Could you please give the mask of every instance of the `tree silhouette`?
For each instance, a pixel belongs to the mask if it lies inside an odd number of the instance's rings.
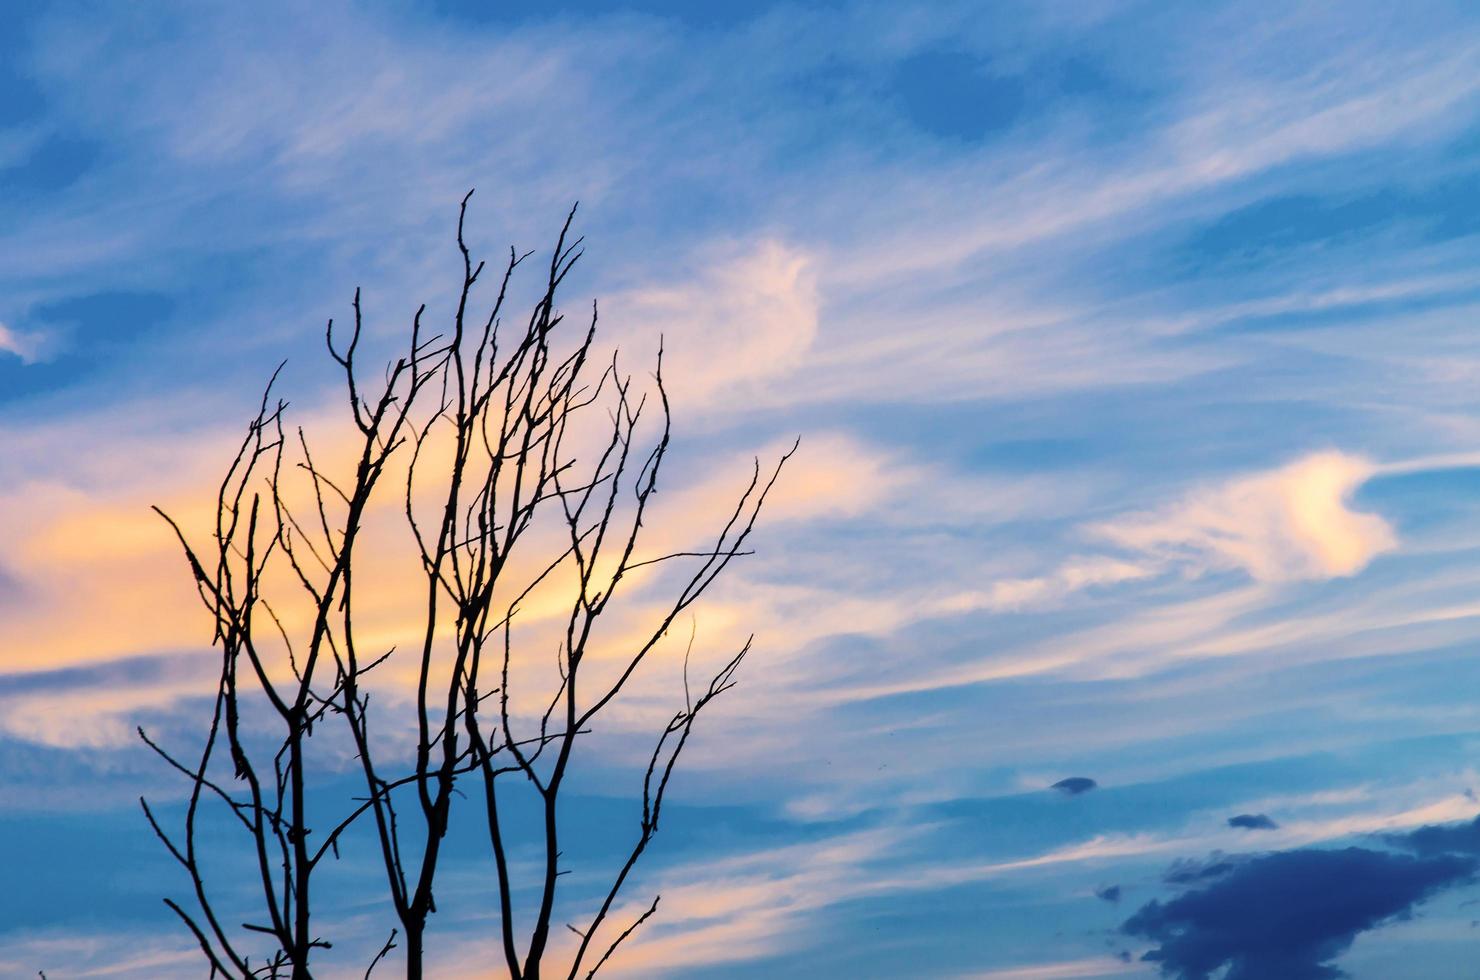
[[[399,948],[409,978],[422,978],[443,846],[454,806],[475,807],[485,828],[496,885],[502,962],[511,979],[535,980],[548,974],[568,827],[558,807],[580,747],[678,620],[743,550],[788,453],[766,471],[756,459],[750,480],[703,547],[648,556],[639,546],[670,444],[670,414],[660,347],[650,392],[596,353],[597,307],[582,330],[571,331],[557,307],[557,292],[582,253],[567,216],[529,314],[511,328],[503,318],[512,284],[533,253],[510,252],[485,315],[472,313],[485,264],[474,259],[463,238],[469,193],[460,207],[457,232],[463,279],[449,331],[432,334],[416,311],[408,345],[373,386],[361,372],[362,314],[357,290],[348,335],[329,321],[325,343],[343,378],[352,438],[316,455],[303,428],[290,429],[273,378],[217,490],[209,538],[197,544],[182,522],[160,512],[179,539],[202,601],[212,617],[221,668],[210,721],[197,753],[174,753],[140,729],[141,738],[190,783],[177,828],[141,799],[149,824],[191,880],[190,901],[165,900],[195,937],[215,976],[307,978],[312,957],[332,944],[315,917],[316,876],[349,840],[373,843],[396,924],[378,950],[365,950],[366,976]],[[688,683],[690,635],[684,658],[683,702],[656,736],[641,776],[639,821],[606,889],[570,928],[576,939],[558,974],[592,977],[659,905],[616,922],[616,900],[656,834],[674,768],[703,710],[730,687],[751,643],[733,650],[698,688]],[[380,647],[383,629],[363,626],[389,581],[417,592],[414,649]],[[250,864],[257,919],[234,926],[215,869],[224,848]],[[634,631],[629,607],[616,636],[596,629],[638,577],[673,588]],[[389,514],[409,541],[408,560],[394,567],[366,544]],[[328,807],[316,794],[318,775],[346,758],[359,790]],[[509,814],[519,805],[533,806],[540,829],[534,841],[515,839]],[[529,846],[540,856],[529,881],[519,879],[511,854]],[[209,811],[234,828],[234,838],[206,832]],[[377,684],[388,664],[399,665],[401,679]],[[537,629],[516,633],[538,603]]]

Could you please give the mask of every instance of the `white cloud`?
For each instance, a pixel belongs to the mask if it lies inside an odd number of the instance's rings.
[[[985,590],[963,592],[948,596],[932,606],[932,611],[941,614],[962,614],[977,611],[1006,611],[1046,606],[1086,589],[1143,580],[1159,573],[1160,569],[1156,564],[1126,561],[1110,556],[1072,557],[1049,575],[999,580]]]
[[[1380,516],[1351,509],[1350,497],[1379,467],[1361,457],[1333,451],[1312,454],[1285,466],[1194,492],[1181,502],[1160,511],[1101,524],[1092,530],[1117,545],[1146,554],[1184,561],[1209,569],[1240,568],[1259,581],[1281,581],[1354,576],[1379,555],[1398,547],[1397,532]]]
[[[1088,958],[972,973],[964,976],[959,980],[1077,980],[1081,978],[1097,978],[1135,972],[1142,969],[1139,965],[1105,957]]]
[[[623,925],[634,921],[656,892],[663,895],[657,916],[623,945],[603,973],[618,977],[679,977],[698,967],[743,962],[782,954],[805,943],[821,911],[846,899],[864,897],[879,891],[868,868],[895,853],[905,839],[918,834],[918,828],[907,832],[884,829],[865,830],[805,844],[793,844],[679,865],[656,874],[629,888],[630,896],[614,909],[602,934],[608,942]],[[446,953],[441,968],[446,975],[472,975],[487,967],[492,940],[469,941]],[[563,962],[575,946],[568,934],[553,938],[553,960]],[[583,908],[566,913],[578,921],[591,911]]]
[[[0,352],[7,352],[15,355],[26,363],[32,363],[44,358],[50,347],[48,336],[38,331],[26,332],[17,331],[0,321]]]
[[[753,394],[758,387],[781,379],[802,365],[817,334],[819,299],[814,257],[781,241],[760,241],[747,252],[712,265],[686,282],[648,286],[619,294],[602,303],[603,315],[615,321],[615,338],[625,346],[647,348],[662,334],[665,344],[665,375],[679,411],[703,408],[718,400],[733,401]]]
[[[138,719],[145,712],[167,710],[188,697],[199,697],[210,691],[210,678],[199,669],[176,670],[164,680],[153,676],[142,682],[119,682],[113,678],[61,690],[44,690],[34,693],[0,698],[0,733],[37,744],[67,749],[115,748],[135,744]],[[211,656],[207,654],[199,666],[209,667]]]
[[[113,980],[144,980],[150,978],[198,976],[201,960],[200,951],[182,940],[174,943],[154,937],[141,937],[139,933],[22,934],[9,939],[0,953],[0,970],[9,976],[35,976],[38,965],[48,971],[47,976],[78,978],[109,978]]]

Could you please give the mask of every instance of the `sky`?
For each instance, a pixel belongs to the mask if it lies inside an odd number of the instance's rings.
[[[1480,885],[1480,224],[1480,13],[1465,3],[773,2],[426,0],[111,4],[10,0],[0,38],[0,862],[0,975],[185,979],[205,971],[161,899],[188,888],[140,816],[140,794],[169,807],[185,790],[133,734],[138,724],[183,747],[208,719],[215,656],[182,559],[151,503],[196,520],[277,363],[294,422],[329,432],[342,403],[321,339],[362,287],[370,349],[389,353],[421,302],[430,321],[450,316],[461,267],[453,235],[459,201],[471,187],[468,241],[485,255],[549,246],[572,203],[588,250],[566,288],[574,309],[599,299],[603,328],[639,361],[664,342],[675,416],[667,518],[682,529],[722,510],[756,454],[769,459],[801,439],[753,542],[692,621],[700,649],[756,633],[739,682],[702,720],[633,895],[663,892],[662,910],[610,965],[613,977],[1286,980],[1446,980],[1472,975]],[[680,696],[670,656],[614,722],[571,809],[595,868],[631,817],[637,747]],[[437,977],[491,976],[499,961],[486,853],[455,833],[445,911],[433,918]],[[348,856],[331,919],[349,947],[385,933],[388,911],[360,896],[371,867]]]

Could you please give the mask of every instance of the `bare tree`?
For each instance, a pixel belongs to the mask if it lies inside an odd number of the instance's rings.
[[[307,978],[315,951],[331,946],[313,917],[316,873],[351,839],[373,842],[396,924],[378,950],[366,950],[367,974],[400,947],[409,979],[423,976],[443,845],[455,803],[476,800],[494,866],[503,967],[514,980],[535,980],[549,974],[568,828],[559,806],[579,750],[676,622],[744,549],[788,452],[768,471],[757,460],[748,483],[705,546],[649,555],[639,547],[671,439],[661,348],[648,392],[595,351],[597,313],[573,333],[557,307],[557,293],[582,252],[567,216],[530,313],[511,328],[503,320],[512,282],[533,253],[510,252],[485,313],[472,312],[485,268],[464,243],[465,197],[457,221],[463,280],[449,330],[432,335],[416,312],[405,352],[368,388],[358,360],[363,331],[359,292],[348,334],[329,323],[325,344],[343,377],[353,448],[338,469],[285,422],[286,404],[266,393],[218,489],[210,541],[200,545],[168,515],[212,621],[221,664],[210,723],[199,752],[185,757],[139,735],[189,782],[189,794],[176,830],[141,799],[152,828],[190,878],[190,902],[166,901],[193,934],[215,976]],[[702,710],[730,687],[751,643],[733,650],[698,689],[688,683],[692,634],[684,658],[683,703],[657,733],[640,778],[640,817],[606,890],[589,903],[557,974],[592,977],[658,907],[657,897],[626,922],[613,921],[619,895],[657,831],[670,778]],[[389,494],[408,537],[419,595],[414,649],[377,649],[356,617],[370,586],[394,573],[363,542]],[[259,894],[259,919],[233,927],[214,883],[204,815],[209,808],[235,827]],[[597,629],[634,578],[662,571],[675,588],[635,634],[627,620],[617,636]],[[327,816],[312,799],[316,769],[347,744],[364,790]],[[510,810],[521,803],[536,809],[540,832],[534,841],[511,839]],[[387,683],[372,713],[373,671],[389,662],[406,667],[410,692]],[[511,855],[533,847],[536,871],[521,879]],[[537,598],[544,627],[515,634]],[[530,665],[547,657],[544,679]]]

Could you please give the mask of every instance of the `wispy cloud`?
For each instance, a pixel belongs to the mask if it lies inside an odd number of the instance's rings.
[[[598,307],[630,370],[645,373],[662,332],[682,451],[653,527],[655,549],[690,541],[762,456],[804,439],[747,559],[694,620],[706,650],[758,633],[753,668],[694,747],[692,776],[712,797],[786,814],[773,847],[662,871],[667,920],[633,946],[633,971],[775,970],[737,953],[818,956],[816,934],[869,941],[850,901],[1009,881],[1026,903],[1057,901],[1089,874],[1238,840],[1237,832],[1173,794],[1111,828],[1086,824],[1088,810],[1052,810],[1038,838],[1001,850],[983,836],[947,858],[893,832],[801,844],[787,836],[840,818],[913,820],[915,807],[1059,779],[1086,759],[1186,775],[1234,760],[1343,748],[1358,767],[1423,749],[1372,743],[1473,730],[1462,650],[1480,634],[1469,470],[1475,463],[1475,218],[1469,197],[1480,74],[1469,11],[1212,4],[1151,13],[1144,6],[935,3],[683,7],[481,19],[475,3],[427,10],[336,1],[245,10],[182,4],[82,18],[62,7],[24,18],[25,52],[0,51],[34,89],[21,124],[0,113],[0,179],[42,181],[0,207],[0,676],[1,728],[29,752],[115,753],[140,715],[168,716],[200,689],[189,676],[143,668],[208,640],[175,547],[146,507],[156,502],[201,527],[219,464],[262,380],[285,353],[295,412],[334,454],[333,396],[319,372],[322,321],[364,284],[368,346],[380,349],[424,298],[429,321],[447,316],[455,200],[477,185],[470,236],[496,259],[509,242],[538,247],[577,197],[590,252],[571,281],[570,316]],[[1436,785],[1417,795],[1370,777],[1363,795],[1297,806],[1294,792],[1248,791],[1280,825],[1259,838],[1288,847],[1458,814],[1467,803]],[[1123,965],[1058,947],[1044,963],[1015,950],[1007,919],[983,922],[982,977],[1113,976]],[[160,322],[60,323],[56,304],[117,290],[169,298]],[[614,725],[624,737],[666,714],[682,658],[666,646]],[[384,574],[365,622],[389,646],[412,620],[403,579]],[[1036,935],[1043,947],[1108,913],[1090,899]],[[54,137],[94,148],[65,181],[44,156]],[[634,582],[634,608],[610,640],[619,646],[639,624],[657,574]],[[552,609],[531,601],[520,626],[537,642]],[[3,937],[1,959],[30,971],[30,946]],[[118,972],[192,975],[164,958]],[[105,970],[98,948],[76,946],[68,962]],[[922,105],[960,115],[959,132],[923,116]],[[635,758],[627,746],[602,759],[619,772]]]
[[[1140,966],[1109,957],[1090,958],[976,972],[961,975],[960,980],[1069,980],[1073,978],[1098,978],[1140,972]]]
[[[1236,567],[1263,581],[1350,576],[1362,570],[1374,557],[1398,546],[1396,532],[1380,516],[1351,509],[1351,494],[1379,469],[1371,461],[1337,452],[1325,452],[1306,457],[1266,474],[1255,475],[1192,494],[1185,500],[1157,514],[1129,517],[1098,526],[1094,531],[1115,544],[1152,555],[1188,559],[1195,568]]]

